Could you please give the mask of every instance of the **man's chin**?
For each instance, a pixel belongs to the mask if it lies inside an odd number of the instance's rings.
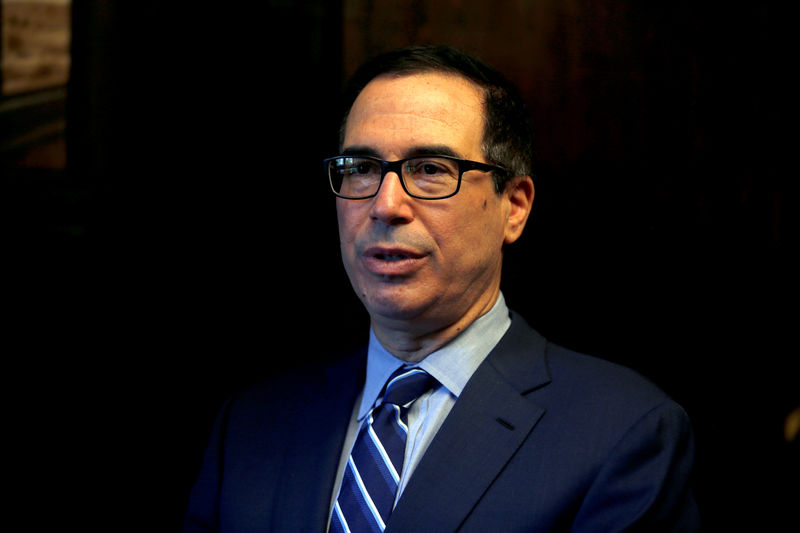
[[[416,298],[410,297],[406,294],[386,294],[385,292],[377,294],[369,294],[362,297],[362,301],[371,316],[373,321],[384,322],[410,322],[418,319],[430,305],[430,302],[422,301]]]
[[[418,319],[421,314],[421,310],[417,307],[413,306],[393,305],[388,305],[381,304],[377,305],[371,305],[367,306],[369,314],[373,321],[384,322],[412,322]]]

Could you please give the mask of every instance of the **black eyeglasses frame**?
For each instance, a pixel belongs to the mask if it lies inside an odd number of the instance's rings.
[[[452,156],[434,154],[418,155],[394,161],[386,161],[372,156],[353,154],[345,154],[323,159],[323,168],[328,177],[332,192],[339,198],[354,200],[368,199],[377,196],[387,173],[394,172],[399,178],[403,189],[410,197],[425,200],[439,200],[449,198],[456,195],[460,190],[463,174],[468,171],[477,170],[484,172],[497,172],[507,176],[509,171],[502,167],[495,165],[457,158]],[[450,160],[456,162],[458,166],[458,178],[455,190],[447,195],[433,197],[416,195],[409,191],[402,173],[402,165],[408,161],[423,158],[432,157]],[[381,177],[375,192],[367,196],[350,196],[341,194],[335,190],[333,179],[330,173],[330,162],[343,158],[354,158],[365,159],[381,164]]]

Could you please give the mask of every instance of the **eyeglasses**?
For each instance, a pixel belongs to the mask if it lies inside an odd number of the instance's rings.
[[[506,174],[506,170],[498,166],[441,155],[431,156],[418,156],[391,162],[368,156],[355,156],[344,155],[325,159],[324,164],[333,192],[339,197],[347,199],[364,199],[376,196],[383,180],[388,172],[394,172],[399,176],[403,188],[409,196],[421,199],[444,199],[455,195],[459,190],[463,173],[472,170],[485,172],[494,171]]]

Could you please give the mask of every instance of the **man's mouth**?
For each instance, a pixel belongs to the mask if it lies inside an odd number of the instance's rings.
[[[373,256],[377,259],[387,261],[397,261],[409,258],[404,254],[396,253],[390,254],[378,253]]]
[[[370,272],[383,275],[407,275],[417,270],[424,262],[425,254],[410,249],[378,246],[374,246],[366,250],[363,255],[364,264]]]
[[[385,261],[398,261],[408,259],[418,259],[424,256],[425,254],[407,247],[395,246],[382,246],[379,245],[366,248],[363,253],[365,256]]]

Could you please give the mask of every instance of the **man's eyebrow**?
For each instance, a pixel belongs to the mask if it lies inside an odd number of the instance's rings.
[[[439,155],[460,158],[461,156],[452,148],[446,145],[428,145],[424,146],[419,146],[414,148],[406,153],[405,157],[422,156],[428,156]]]
[[[449,146],[445,145],[422,145],[411,148],[404,153],[403,157],[429,156],[433,156],[437,155],[461,158],[462,156]],[[368,146],[352,146],[343,150],[342,155],[346,155],[350,156],[357,155],[368,156],[378,158],[382,158],[379,152],[375,149]]]
[[[381,157],[377,150],[366,146],[351,146],[343,150],[341,155],[352,156],[360,155],[361,156],[368,156],[380,159]]]

